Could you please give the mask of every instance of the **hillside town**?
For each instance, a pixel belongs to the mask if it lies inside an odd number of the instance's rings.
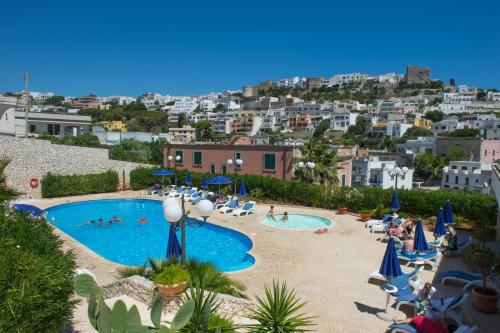
[[[91,136],[103,147],[111,147],[132,142],[146,143],[161,142],[168,145],[169,154],[183,154],[186,160],[181,166],[186,169],[226,174],[231,167],[226,161],[238,159],[239,151],[252,151],[256,158],[245,159],[240,172],[292,180],[307,143],[327,142],[328,150],[335,152],[336,182],[343,187],[369,187],[390,188],[394,176],[385,171],[387,167],[404,169],[405,173],[397,186],[402,189],[420,188],[426,190],[444,189],[485,193],[491,193],[493,169],[500,153],[500,120],[496,119],[500,111],[500,92],[456,83],[453,78],[446,83],[431,78],[431,68],[407,65],[405,73],[388,73],[377,75],[362,73],[336,74],[328,78],[290,77],[275,82],[267,80],[255,85],[244,85],[241,90],[233,90],[196,96],[174,96],[148,92],[136,98],[128,96],[99,96],[92,94],[78,97],[62,96],[56,93],[31,91],[5,92],[1,96],[0,135],[19,137],[62,138],[66,137]],[[195,163],[191,157],[194,152],[209,156],[201,163]],[[292,157],[281,165],[277,162],[285,151]],[[224,156],[211,157],[214,150],[225,151]],[[267,170],[264,164],[270,161]]]

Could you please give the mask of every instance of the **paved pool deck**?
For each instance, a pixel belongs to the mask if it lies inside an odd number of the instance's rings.
[[[365,229],[364,224],[353,215],[338,215],[335,211],[297,206],[286,206],[274,204],[276,213],[292,213],[312,214],[331,219],[333,223],[327,233],[319,235],[311,231],[301,231],[278,229],[261,223],[269,208],[269,204],[259,203],[256,208],[256,213],[245,217],[235,217],[214,212],[209,218],[209,222],[243,232],[252,239],[254,245],[250,252],[256,259],[255,265],[242,271],[230,273],[231,276],[243,282],[247,287],[249,296],[262,295],[265,284],[271,284],[274,279],[287,282],[307,304],[303,310],[309,315],[316,316],[316,332],[384,332],[390,323],[379,320],[374,314],[384,308],[386,297],[376,284],[367,283],[368,274],[378,269],[387,244],[376,241],[380,234],[371,234]],[[71,248],[75,251],[79,265],[89,269],[97,275],[99,284],[106,284],[118,278],[117,270],[120,266],[97,255],[84,246],[58,230],[56,232],[63,238],[65,248]],[[39,200],[32,203],[42,208],[69,202],[88,200],[120,198],[144,198],[144,192],[124,192]],[[479,325],[481,332],[495,332],[500,325],[500,316],[483,314],[471,309],[469,300],[467,312],[472,324]],[[463,293],[461,286],[452,284],[444,286],[433,280],[435,273],[425,269],[420,276],[426,281],[433,282],[443,296],[453,296]],[[459,255],[444,258],[438,271],[444,271],[450,269],[465,269]],[[75,323],[85,323],[85,312],[80,309],[75,312]],[[402,318],[407,315],[401,312],[397,315]],[[428,240],[433,236],[427,231]]]

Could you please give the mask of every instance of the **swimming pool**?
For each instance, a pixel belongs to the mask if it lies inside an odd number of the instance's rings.
[[[46,209],[48,221],[67,234],[110,261],[126,265],[142,265],[149,257],[160,258],[165,257],[169,231],[169,223],[163,218],[162,201],[138,199],[113,199],[78,202],[59,205]],[[200,227],[186,226],[186,253],[188,257],[193,257],[203,261],[211,261],[219,270],[230,271],[240,270],[252,266],[255,261],[253,257],[247,253],[253,246],[252,241],[245,235],[237,231],[208,223]],[[99,217],[103,219],[103,225],[87,224],[81,224],[91,220],[97,221]],[[106,224],[115,215],[124,221],[120,223]],[[180,242],[180,231],[176,231]],[[138,222],[144,219],[148,221],[145,223]]]
[[[267,225],[277,228],[285,229],[302,230],[313,230],[323,228],[328,228],[331,224],[331,220],[319,216],[304,214],[288,214],[288,220],[284,221],[282,220],[283,216],[282,214],[275,214],[275,221],[269,216],[265,217],[262,222]]]

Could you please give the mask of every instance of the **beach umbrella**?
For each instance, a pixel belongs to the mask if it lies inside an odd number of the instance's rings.
[[[448,199],[446,202],[444,210],[444,223],[447,224],[455,224],[454,218],[452,210],[452,205],[450,200]]]
[[[239,190],[239,196],[246,196],[248,194],[247,191],[246,187],[245,186],[244,180],[242,179],[240,183]]]
[[[176,174],[173,171],[165,169],[159,169],[161,170],[156,170],[152,172],[153,175],[162,176],[170,176]]]
[[[445,229],[444,217],[443,210],[444,209],[440,208],[439,209],[436,222],[434,229],[434,233],[436,236],[437,237],[439,236],[443,236],[447,233]]]
[[[35,206],[27,204],[15,204],[14,203],[13,208],[20,212],[26,213],[30,214],[34,216],[42,215],[43,214],[43,210]]]
[[[403,274],[401,269],[396,250],[395,245],[394,238],[391,236],[389,239],[385,253],[379,270],[379,274],[383,276],[388,280],[395,278]],[[382,288],[387,294],[386,306],[384,311],[377,313],[377,317],[384,320],[389,320],[390,318],[388,312],[390,301],[390,294],[386,289]],[[388,285],[384,285],[381,287],[391,287]]]
[[[422,221],[419,219],[416,224],[416,228],[414,240],[414,249],[417,251],[425,251],[429,249],[429,247],[426,240],[425,235],[423,230]]]
[[[171,256],[177,257],[181,256],[182,252],[176,233],[175,228],[173,224],[170,225],[170,226],[168,242],[167,246],[166,257],[168,258],[173,257]]]
[[[232,183],[233,181],[232,179],[224,176],[217,176],[210,178],[207,182],[207,184],[212,185],[219,185],[219,194],[221,185],[224,185]]]
[[[192,180],[190,172],[191,171],[187,171],[187,174],[185,179],[185,183],[186,185],[190,185],[192,182]]]
[[[204,191],[207,187],[208,186],[206,177],[203,175],[201,179],[201,187]]]
[[[394,212],[398,211],[400,208],[400,206],[397,195],[397,191],[395,190],[394,190],[392,195],[391,208],[393,211]]]

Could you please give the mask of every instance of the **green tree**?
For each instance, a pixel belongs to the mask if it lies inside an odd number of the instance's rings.
[[[177,122],[177,126],[178,128],[182,128],[183,126],[188,124],[188,120],[185,113],[180,113],[178,116]]]
[[[463,148],[457,145],[454,145],[448,149],[447,156],[447,160],[450,161],[469,161],[470,159],[470,152],[469,152]]]
[[[439,122],[443,120],[445,115],[444,114],[442,111],[428,111],[424,116],[424,118],[428,119],[434,122]]]
[[[330,128],[330,120],[328,119],[322,119],[315,129],[314,133],[313,134],[313,138],[320,138],[324,133],[324,132]]]
[[[433,132],[429,129],[418,127],[413,126],[406,131],[402,137],[406,142],[406,140],[415,139],[418,137],[422,137],[431,136],[433,135]]]
[[[65,100],[65,97],[63,96],[53,96],[48,98],[42,103],[45,105],[54,105],[58,106],[62,105]]]
[[[200,120],[195,124],[196,132],[198,139],[206,141],[210,141],[212,134],[212,124],[210,121],[206,120]]]
[[[468,128],[464,128],[462,129],[458,129],[452,132],[447,133],[443,133],[439,134],[442,136],[457,137],[475,137],[479,135],[480,133],[478,129]]]
[[[433,180],[436,181],[441,179],[442,171],[444,164],[443,160],[438,156],[428,151],[421,154],[417,155],[414,162],[415,166],[415,177],[427,183]]]

